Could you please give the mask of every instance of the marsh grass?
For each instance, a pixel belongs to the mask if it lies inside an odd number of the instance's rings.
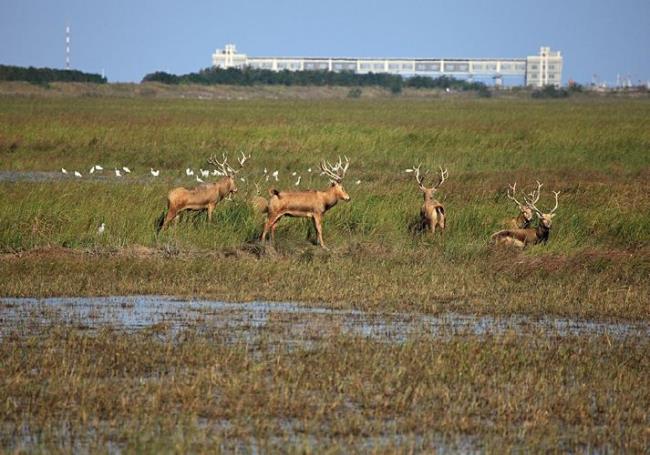
[[[126,164],[134,170],[134,176],[40,182],[0,182],[0,263],[4,269],[0,291],[6,295],[58,295],[110,293],[201,294],[219,298],[324,301],[351,306],[411,306],[439,311],[441,300],[467,311],[518,311],[537,314],[549,312],[596,317],[648,318],[650,229],[650,133],[647,127],[650,105],[646,100],[575,100],[565,101],[487,100],[356,100],[207,102],[183,100],[93,98],[61,99],[3,97],[0,106],[0,168],[13,171],[79,169],[85,174],[92,164],[101,163],[107,171]],[[339,204],[324,216],[324,239],[333,249],[326,254],[313,245],[314,231],[306,220],[284,219],[279,224],[275,249],[257,242],[264,220],[250,205],[254,182],[263,178],[262,169],[279,170],[281,181],[273,185],[283,189],[294,188],[292,170],[303,175],[303,188],[325,188],[327,181],[315,173],[319,158],[333,159],[338,154],[347,154],[353,162],[345,185],[353,201]],[[176,225],[157,235],[155,227],[164,211],[169,188],[195,184],[183,174],[186,167],[207,167],[206,159],[212,152],[247,150],[253,154],[234,200],[220,203],[210,224],[204,213],[186,213]],[[521,187],[530,188],[537,179],[545,183],[540,208],[551,206],[550,189],[562,191],[549,243],[522,252],[494,250],[487,240],[517,211],[504,195],[508,184],[517,181]],[[437,195],[446,206],[448,221],[445,235],[433,237],[413,230],[423,199],[411,175],[403,171],[418,162],[431,171],[443,164],[451,174]],[[162,169],[159,180],[149,177],[149,167]],[[107,225],[103,236],[96,232],[101,222]]]
[[[193,326],[175,335],[163,326],[133,333],[106,329],[93,334],[55,322],[25,337],[21,326],[2,340],[0,351],[3,426],[0,430],[0,442],[6,450],[120,450],[153,452],[171,447],[179,451],[322,451],[409,451],[415,449],[573,451],[643,451],[648,446],[647,413],[650,406],[645,385],[649,367],[647,339],[611,339],[606,336],[578,338],[519,336],[492,337],[458,336],[443,340],[416,334],[403,343],[393,344],[347,335],[331,335],[310,348],[275,344],[281,333],[265,332],[249,342],[227,342],[227,335]]]

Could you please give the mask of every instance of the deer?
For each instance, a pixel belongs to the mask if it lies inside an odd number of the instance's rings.
[[[296,192],[289,192],[279,191],[274,188],[269,190],[270,197],[267,207],[268,218],[264,226],[260,241],[265,241],[269,232],[271,233],[271,240],[274,241],[274,234],[278,222],[283,216],[312,218],[317,234],[318,242],[323,249],[328,250],[324,243],[322,235],[322,220],[325,213],[340,201],[350,201],[350,197],[343,187],[342,182],[350,163],[346,156],[344,165],[340,156],[337,164],[333,165],[323,160],[320,162],[321,174],[329,178],[330,186],[324,191],[311,190]]]
[[[524,197],[527,206],[534,211],[538,218],[538,224],[536,228],[514,229],[510,229],[502,230],[493,234],[490,238],[498,245],[512,245],[523,249],[527,246],[541,243],[545,244],[548,240],[552,222],[554,216],[559,204],[558,199],[560,192],[553,191],[555,198],[555,206],[549,212],[544,213],[536,207],[534,202],[528,200]]]
[[[228,163],[226,154],[222,154],[222,161],[218,161],[214,154],[208,159],[208,163],[213,165],[218,168],[224,177],[218,181],[211,183],[204,183],[193,188],[178,187],[169,191],[167,199],[168,205],[167,213],[159,230],[165,229],[172,220],[176,220],[179,213],[185,210],[202,210],[207,209],[208,213],[208,220],[212,221],[212,214],[217,204],[222,200],[230,196],[238,191],[235,181],[235,175],[243,168],[244,164],[250,155],[246,156],[242,151],[242,156],[238,160],[241,167],[237,170],[233,169]]]
[[[517,183],[516,182],[512,185],[508,185],[507,196],[510,199],[516,204],[520,212],[517,217],[509,219],[506,224],[508,229],[524,229],[529,227],[533,219],[533,210],[527,205],[518,201],[515,196],[516,194],[516,187]],[[538,188],[529,194],[534,204],[539,200],[540,192],[543,185],[538,180],[537,182]]]
[[[440,166],[440,178],[438,183],[428,188],[424,185],[424,176],[420,176],[420,165],[412,167],[415,172],[415,177],[420,190],[423,194],[424,202],[420,211],[420,223],[421,229],[430,231],[432,235],[435,234],[436,227],[440,227],[442,236],[444,235],[445,223],[445,210],[443,204],[434,199],[434,194],[445,181],[448,177],[448,173],[447,169],[443,170]]]

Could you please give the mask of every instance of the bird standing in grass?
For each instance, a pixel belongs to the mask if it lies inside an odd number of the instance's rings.
[[[131,171],[128,167],[124,166],[123,166],[122,170],[123,169],[125,173],[131,173]]]
[[[205,183],[204,182],[198,175],[195,177],[197,182],[201,183]]]
[[[187,176],[191,176],[194,175],[194,171],[192,169],[188,168],[186,168],[186,172],[185,170]]]
[[[97,232],[100,236],[101,235],[105,232],[105,223],[100,223],[102,224],[98,227]]]
[[[153,177],[158,177],[160,173],[160,170],[155,170],[152,168],[151,167],[150,172]]]
[[[80,178],[82,177],[82,174],[80,172],[76,171],[74,173],[75,177]]]
[[[301,181],[301,176],[298,176],[298,178],[294,185],[296,186],[300,186],[299,185]]]
[[[95,166],[92,166],[89,171],[90,174],[93,174],[95,171]]]
[[[102,171],[103,169],[103,167],[97,164],[94,166],[95,170]]]
[[[69,174],[68,173],[68,172],[65,168],[61,168],[61,172],[65,175]]]
[[[115,169],[115,173],[116,177],[121,177],[122,175],[119,169]]]

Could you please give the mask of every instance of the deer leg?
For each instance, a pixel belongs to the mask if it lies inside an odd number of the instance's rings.
[[[281,218],[283,214],[282,214],[271,217],[269,214],[269,216],[266,223],[265,224],[261,239],[262,241],[266,240],[269,230],[271,230],[271,236],[272,242],[274,239],[274,235],[275,225],[279,219],[280,218]]]
[[[212,215],[214,208],[215,210],[215,204],[209,204],[207,209],[208,211],[208,219],[210,223],[212,219]]]
[[[177,220],[176,216],[177,214],[176,210],[171,207],[169,207],[161,229],[165,229],[167,227],[168,223],[175,219]]]
[[[323,249],[328,250],[323,241],[322,232],[322,215],[320,214],[314,214],[313,218],[315,227],[317,231],[318,239],[320,245]]]

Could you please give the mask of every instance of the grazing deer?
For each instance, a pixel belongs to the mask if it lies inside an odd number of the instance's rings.
[[[220,163],[214,155],[208,159],[208,163],[218,167],[220,171],[225,177],[216,182],[210,183],[205,183],[190,189],[182,187],[178,187],[171,190],[168,194],[168,210],[160,229],[164,229],[172,220],[177,219],[179,212],[186,210],[200,210],[207,209],[208,213],[208,219],[211,221],[213,211],[217,203],[234,193],[238,192],[235,182],[235,176],[243,167],[245,162],[251,155],[247,156],[242,153],[242,157],[238,160],[241,166],[239,170],[234,170],[227,162],[227,158],[224,153]]]
[[[434,235],[436,227],[440,227],[441,232],[444,236],[445,222],[445,210],[443,205],[434,198],[434,194],[443,182],[447,179],[448,173],[447,169],[443,170],[440,166],[440,178],[438,183],[429,188],[424,186],[424,176],[420,175],[420,165],[412,167],[415,172],[415,177],[419,187],[423,194],[424,202],[420,211],[420,225],[422,229],[430,230]]]
[[[323,249],[327,249],[322,239],[322,219],[325,212],[335,206],[339,200],[349,201],[350,197],[343,187],[342,182],[349,166],[349,160],[346,156],[346,161],[344,165],[340,157],[338,163],[334,165],[321,160],[320,166],[323,174],[327,176],[331,182],[330,186],[323,191],[282,192],[272,188],[269,192],[271,197],[268,203],[268,218],[261,237],[262,241],[266,240],[267,234],[271,231],[271,239],[274,240],[274,234],[278,220],[284,216],[312,218],[316,230],[319,243]]]
[[[507,228],[512,229],[524,229],[530,227],[533,217],[533,210],[528,205],[520,203],[516,198],[516,181],[513,185],[509,185],[509,189],[507,192],[507,197],[513,201],[517,206],[520,212],[518,216],[507,221]],[[530,195],[533,205],[539,200],[540,190],[543,185],[537,181],[538,186],[536,191],[535,189]]]
[[[525,196],[524,199],[527,206],[535,212],[538,218],[538,224],[536,228],[516,229],[508,229],[497,232],[490,237],[498,245],[512,245],[523,248],[530,244],[546,243],[548,239],[550,231],[552,218],[555,216],[555,211],[558,207],[558,197],[560,193],[554,191],[555,199],[555,207],[547,213],[543,213],[536,207],[532,201],[528,201]]]

